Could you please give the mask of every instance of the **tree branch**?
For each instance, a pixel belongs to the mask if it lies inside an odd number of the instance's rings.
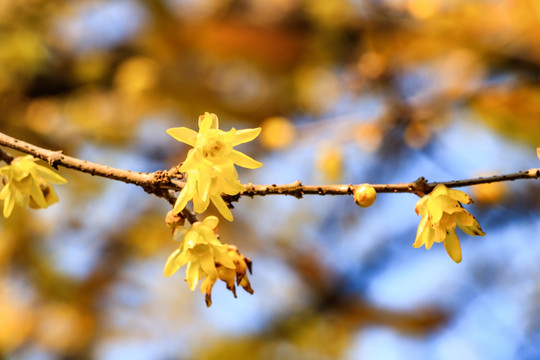
[[[12,156],[5,152],[1,149],[0,150],[0,160],[6,162],[8,164],[10,164],[12,162],[13,158]]]
[[[185,186],[184,182],[179,180],[182,176],[174,166],[171,170],[157,171],[152,173],[136,172],[114,168],[64,155],[61,151],[55,151],[47,150],[0,133],[0,144],[13,149],[29,154],[46,161],[54,167],[61,166],[94,175],[133,184],[142,187],[145,191],[166,199],[173,205],[176,200],[173,191],[179,191]],[[378,193],[413,193],[421,197],[433,190],[436,185],[443,184],[450,188],[462,187],[474,185],[522,179],[535,179],[540,178],[540,168],[534,168],[516,173],[442,182],[428,182],[422,177],[413,182],[393,184],[371,184]],[[304,185],[299,181],[290,184],[278,185],[263,185],[245,184],[246,190],[234,196],[224,196],[225,200],[229,202],[236,201],[242,196],[288,195],[301,198],[305,195],[352,195],[355,189],[361,185],[346,184],[328,185]],[[9,163],[14,158],[0,149],[0,158]],[[193,213],[189,210],[182,214],[191,222],[197,221]]]
[[[422,177],[413,182],[408,183],[388,184],[369,184],[375,189],[377,193],[415,193],[420,197],[432,191],[435,186],[442,184],[450,188],[455,188],[496,182],[511,181],[521,179],[535,179],[540,178],[540,168],[533,168],[528,170],[509,174],[450,181],[436,182],[428,182]],[[299,180],[290,184],[278,185],[274,184],[270,185],[263,185],[245,184],[246,190],[238,195],[252,196],[279,195],[288,195],[300,198],[304,195],[352,195],[355,189],[364,184],[352,185],[340,184],[323,186],[317,185],[303,185]],[[234,200],[235,196],[230,196],[231,200]]]

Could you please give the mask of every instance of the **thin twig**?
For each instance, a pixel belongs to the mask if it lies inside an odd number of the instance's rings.
[[[422,196],[432,191],[435,186],[442,184],[450,188],[462,187],[496,182],[511,181],[521,179],[535,179],[540,178],[540,168],[534,168],[524,171],[508,174],[459,180],[436,182],[428,182],[422,177],[413,182],[408,183],[388,184],[369,184],[375,189],[377,193],[413,193]],[[239,194],[252,197],[254,196],[277,195],[288,195],[300,198],[304,195],[352,195],[355,189],[363,184],[354,185],[352,184],[320,185],[303,185],[299,180],[290,184],[278,185],[274,184],[270,185],[263,185],[245,184],[246,190]]]
[[[34,156],[48,162],[53,166],[62,166],[90,174],[141,186],[145,191],[166,199],[173,205],[176,199],[172,191],[179,191],[185,186],[185,182],[175,179],[180,176],[175,170],[157,171],[153,173],[135,172],[115,168],[90,162],[65,155],[60,151],[47,150],[0,133],[0,144]],[[437,184],[443,184],[451,188],[522,179],[535,179],[540,178],[540,167],[514,173],[485,177],[439,182],[428,182],[422,177],[413,182],[393,184],[371,184],[378,193],[412,193],[422,196],[430,192]],[[304,185],[299,181],[290,184],[276,185],[263,185],[245,184],[246,190],[237,195],[223,197],[227,202],[236,201],[242,196],[288,195],[301,198],[305,195],[352,195],[355,189],[361,185],[346,184],[328,185]],[[190,222],[197,221],[193,213],[188,211],[184,215]],[[8,160],[10,156],[1,150],[0,154],[6,154]]]
[[[1,149],[0,150],[0,160],[6,162],[8,164],[10,164],[13,160],[14,158],[10,155]]]

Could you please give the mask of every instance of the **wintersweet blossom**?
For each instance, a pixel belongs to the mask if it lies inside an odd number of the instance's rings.
[[[179,168],[179,172],[186,172],[187,182],[178,197],[174,207],[174,212],[177,213],[183,210],[189,200],[193,200],[195,211],[202,214],[207,208],[211,200],[218,210],[227,220],[232,221],[233,216],[220,194],[234,195],[246,189],[238,179],[238,173],[233,165],[238,165],[246,168],[253,169],[260,167],[261,163],[242,153],[232,148],[235,146],[253,140],[258,136],[261,128],[237,130],[233,128],[228,132],[218,129],[218,117],[214,114],[207,113],[199,118],[199,132],[183,127],[167,129],[167,133],[176,139],[193,147],[188,153],[187,158]]]
[[[237,283],[249,292],[253,293],[246,274],[246,269],[251,270],[251,260],[240,254],[234,246],[223,244],[217,239],[216,231],[219,220],[214,216],[209,216],[201,222],[195,222],[188,231],[181,227],[175,228],[173,239],[181,241],[179,247],[169,256],[164,269],[164,276],[170,276],[187,264],[186,273],[186,280],[190,289],[194,290],[200,280],[204,279],[201,285],[201,293],[205,295],[206,306],[211,306],[211,290],[218,279],[223,280],[236,297],[234,281],[236,275]]]
[[[412,247],[420,247],[425,244],[426,249],[430,249],[434,242],[443,242],[449,256],[457,263],[461,262],[462,256],[459,240],[455,232],[456,226],[468,234],[474,236],[481,236],[485,235],[476,219],[469,213],[465,210],[461,204],[469,204],[473,202],[469,195],[461,191],[447,188],[445,185],[440,184],[429,194],[421,198],[415,206],[415,210],[418,215],[422,215],[422,219],[419,225],[415,241]]]
[[[53,171],[36,163],[37,160],[30,155],[20,157],[16,157],[10,164],[0,168],[0,173],[4,186],[0,192],[0,200],[4,200],[3,207],[3,216],[8,218],[11,214],[15,204],[25,208],[28,205],[33,208],[45,208],[58,201],[56,194],[53,188],[49,183],[62,184],[68,182],[64,178]]]

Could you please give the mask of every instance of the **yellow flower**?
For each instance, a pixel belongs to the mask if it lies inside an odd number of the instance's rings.
[[[236,297],[234,281],[236,275],[237,283],[247,291],[253,293],[246,274],[247,268],[251,273],[251,260],[239,253],[235,246],[220,243],[215,233],[219,219],[214,216],[209,216],[201,222],[195,222],[189,230],[176,228],[172,238],[181,241],[179,247],[169,256],[164,269],[164,275],[167,277],[175,273],[181,267],[187,263],[186,280],[190,289],[194,290],[200,280],[204,279],[201,285],[201,293],[205,295],[206,306],[211,306],[211,293],[213,286],[219,278],[223,280]]]
[[[437,185],[431,193],[421,198],[416,204],[415,208],[417,215],[422,215],[422,219],[419,225],[415,241],[412,247],[420,247],[425,244],[426,249],[430,249],[434,242],[443,242],[446,249],[450,257],[457,263],[461,262],[462,258],[461,250],[459,241],[455,231],[456,226],[468,234],[474,236],[478,235],[481,236],[485,235],[476,219],[463,208],[461,204],[469,204],[473,202],[469,195],[461,191],[450,189],[443,185]]]
[[[28,205],[33,208],[45,208],[58,201],[56,194],[53,188],[49,183],[63,184],[67,182],[65,179],[53,171],[43,166],[36,164],[37,159],[33,158],[30,154],[26,156],[15,158],[10,164],[0,168],[0,174],[4,177],[3,181],[5,185],[0,192],[0,200],[4,200],[3,209],[3,216],[7,218],[10,216],[15,204],[25,208]]]
[[[238,181],[238,174],[234,166],[235,164],[246,168],[253,169],[260,167],[261,163],[242,153],[232,148],[235,146],[253,140],[258,136],[261,128],[240,130],[232,129],[228,132],[218,129],[218,117],[214,114],[207,113],[199,118],[199,132],[183,127],[167,129],[167,133],[176,139],[193,147],[188,153],[187,157],[178,171],[186,172],[187,180],[186,184],[180,193],[174,207],[174,212],[177,213],[183,210],[189,200],[193,200],[195,212],[201,213],[206,210],[211,200],[218,210],[227,220],[232,221],[234,217],[221,197],[222,193],[233,195],[245,190],[244,186]]]

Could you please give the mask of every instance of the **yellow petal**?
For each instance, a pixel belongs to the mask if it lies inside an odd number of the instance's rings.
[[[178,128],[173,128],[167,129],[167,133],[174,138],[179,141],[187,144],[193,147],[195,147],[195,145],[197,134],[198,133],[193,130],[185,127],[176,127]]]
[[[428,196],[425,196],[418,200],[415,206],[415,211],[417,214],[418,215],[424,215],[427,206]]]
[[[215,255],[215,259],[217,263],[221,264],[222,266],[223,267],[231,269],[235,269],[236,267],[235,263],[234,262],[229,255],[227,249],[226,251],[226,246],[223,246],[223,251],[216,251]]]
[[[188,231],[187,232],[184,238],[183,248],[184,250],[193,249],[199,242],[199,237],[200,237],[197,231],[193,231],[193,228]]]
[[[416,248],[420,247],[424,245],[425,239],[425,234],[426,230],[429,230],[428,217],[427,215],[424,215],[418,226],[417,233],[415,241],[412,246]]]
[[[193,197],[193,207],[194,211],[200,214],[201,214],[207,210],[210,201],[210,197],[208,196],[206,200],[204,202],[201,198],[198,194],[199,193],[195,193]]]
[[[43,166],[39,165],[37,165],[35,169],[39,177],[48,182],[59,184],[62,184],[67,183],[67,180],[55,172]]]
[[[0,200],[3,200],[10,196],[12,187],[11,185],[5,185],[0,192]]]
[[[233,149],[229,155],[229,158],[236,164],[243,167],[251,169],[260,168],[263,164],[240,152]]]
[[[221,214],[225,219],[232,222],[233,220],[233,216],[230,210],[227,206],[225,202],[222,198],[222,197],[218,195],[211,196],[211,198],[212,202]]]
[[[432,200],[434,199],[429,199],[427,203],[427,211],[430,217],[430,221],[433,225],[434,224],[438,223],[442,217],[443,213],[443,211],[440,206],[438,202],[434,201]]]
[[[235,285],[235,281],[236,273],[234,269],[234,265],[232,268],[228,268],[223,266],[220,266],[216,269],[218,269],[219,278],[225,282],[226,284],[227,289],[234,293],[232,294],[236,297]]]
[[[203,271],[209,276],[213,277],[217,277],[217,271],[215,265],[213,256],[209,253],[208,254],[208,255],[200,258],[200,264],[202,268]]]
[[[48,206],[42,191],[41,190],[40,186],[38,185],[37,181],[33,181],[30,187],[30,194],[33,199],[37,204],[38,206],[42,208],[46,208]]]
[[[182,253],[180,249],[176,249],[168,258],[164,268],[164,276],[167,277],[173,275],[179,268],[185,264],[185,261],[182,264],[182,260],[186,260],[185,259],[185,254],[183,257],[184,259],[181,259],[180,257]]]
[[[211,277],[209,276],[202,282],[201,287],[201,293],[206,295],[205,296],[205,302],[207,307],[209,307],[212,305],[211,296],[212,289],[214,285],[217,280],[217,277]]]
[[[444,245],[446,249],[448,254],[456,263],[460,263],[462,260],[462,254],[460,244],[458,239],[455,233],[453,230],[448,232],[444,241]]]
[[[218,129],[218,124],[217,117],[216,115],[215,120],[210,113],[207,112],[203,115],[199,116],[199,133],[202,134],[206,133],[209,129]]]
[[[199,175],[198,182],[197,180],[198,186],[198,194],[202,201],[205,202],[208,200],[209,193],[211,182],[211,175],[210,168],[206,166],[200,166],[198,171]]]
[[[484,236],[485,234],[477,221],[472,215],[465,211],[464,213],[460,213],[457,218],[456,223],[459,228],[463,231],[469,235],[474,236]]]
[[[435,199],[431,200],[435,202],[436,202],[445,213],[449,213],[450,214],[463,210],[463,208],[458,201],[447,196],[440,196]]]
[[[187,266],[186,273],[186,279],[188,283],[188,287],[189,287],[191,291],[194,291],[200,278],[200,273],[199,264],[198,262],[194,263],[193,262],[189,262]]]
[[[439,184],[434,189],[429,195],[432,199],[433,198],[443,195],[447,195],[448,193],[448,189],[445,185]]]
[[[208,216],[202,221],[203,225],[213,230],[214,229],[218,226],[219,220],[216,216]]]
[[[193,149],[189,151],[185,161],[182,164],[179,168],[178,171],[182,172],[186,172],[188,171],[197,169],[200,162],[199,158],[195,149]]]
[[[220,178],[216,181],[217,183],[217,188],[219,189],[220,193],[224,193],[230,195],[235,195],[241,192],[246,190],[246,188],[236,179],[238,178],[233,179],[229,178]]]
[[[3,216],[6,218],[8,218],[11,214],[15,204],[15,198],[11,192],[8,197],[4,200],[3,212]]]
[[[221,139],[226,143],[228,143],[231,147],[235,146],[233,143],[234,139],[236,138],[237,130],[234,128],[233,127],[230,131],[226,132],[224,132],[222,131],[221,135]]]
[[[188,182],[181,191],[176,201],[174,206],[173,211],[176,214],[180,212],[184,209],[187,204],[187,202],[193,198],[193,185],[190,186],[189,182]]]
[[[232,141],[232,146],[234,146],[254,140],[260,133],[262,128],[258,127],[260,128],[237,130],[234,138]]]
[[[469,204],[473,202],[471,197],[469,195],[462,191],[453,189],[448,189],[448,196],[464,204]]]

